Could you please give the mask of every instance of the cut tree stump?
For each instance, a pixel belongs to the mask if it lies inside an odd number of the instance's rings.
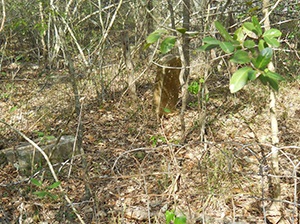
[[[153,99],[153,103],[155,108],[155,112],[158,120],[164,115],[174,112],[178,101],[179,94],[180,88],[180,84],[179,77],[182,65],[179,57],[172,55],[167,55],[161,59],[159,63],[161,66],[158,67],[155,81]]]

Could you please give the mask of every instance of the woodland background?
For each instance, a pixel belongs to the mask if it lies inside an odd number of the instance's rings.
[[[1,199],[0,208],[0,223],[165,223],[165,212],[174,213],[176,217],[185,217],[188,223],[299,223],[299,176],[298,172],[300,141],[299,49],[300,31],[299,19],[300,3],[296,0],[264,2],[260,0],[221,0],[217,1],[201,0],[143,0],[125,1],[99,0],[41,1],[1,0],[0,51],[0,149],[19,146],[25,140],[15,129],[41,145],[43,140],[69,135],[75,136],[77,147],[82,153],[59,163],[53,164],[59,181],[55,180],[47,165],[33,162],[29,174],[24,175],[16,165],[1,159],[0,184]],[[261,20],[265,17],[262,10],[264,4],[269,9],[271,26],[282,31],[281,46],[275,50],[274,61],[276,71],[285,78],[276,94],[276,109],[279,131],[278,155],[279,173],[272,173],[272,145],[269,112],[269,88],[253,81],[235,95],[229,92],[229,80],[232,73],[228,57],[217,50],[212,52],[199,52],[203,37],[210,36],[220,38],[214,26],[214,21],[218,20],[231,32],[255,15]],[[159,60],[163,55],[159,50],[159,44],[145,48],[147,36],[157,29],[164,29],[171,35],[179,37],[172,52],[176,54],[181,46],[188,63],[189,83],[198,83],[196,93],[190,90],[186,107],[183,112],[178,104],[178,112],[157,122],[152,103],[153,87]],[[274,198],[272,177],[276,179],[281,191]],[[186,29],[190,34],[182,34],[173,28]],[[276,201],[281,207],[275,211],[272,206]]]

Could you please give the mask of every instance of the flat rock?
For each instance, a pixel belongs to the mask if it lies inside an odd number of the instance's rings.
[[[0,151],[0,159],[2,167],[6,163],[10,163],[18,167],[20,171],[30,171],[31,167],[31,164],[35,164],[42,165],[47,164],[41,153],[36,149],[29,143],[25,143],[20,145],[16,147],[8,148]],[[75,140],[74,136],[62,136],[59,140],[56,138],[49,140],[41,140],[38,142],[36,142],[40,147],[49,157],[52,164],[62,162],[72,157],[73,149],[73,145]],[[74,155],[78,154],[76,151]]]

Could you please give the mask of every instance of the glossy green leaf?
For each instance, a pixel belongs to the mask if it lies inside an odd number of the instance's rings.
[[[273,29],[266,30],[263,35],[263,37],[276,38],[280,37],[282,35],[281,31],[280,31],[277,29],[271,28]]]
[[[279,47],[280,45],[279,41],[277,39],[267,36],[265,36],[264,39],[266,43],[273,47]]]
[[[198,51],[207,51],[215,48],[219,46],[220,45],[210,44],[204,44],[204,45],[196,49]]]
[[[248,54],[248,52],[241,50],[237,50],[234,54],[232,58],[230,60],[231,62],[236,63],[243,64],[247,63],[251,61],[251,59]]]
[[[249,79],[249,73],[253,71],[251,67],[243,67],[235,72],[232,76],[230,80],[230,86],[229,86],[231,94],[232,93],[234,93],[238,91],[244,87],[247,83]]]
[[[258,39],[258,37],[256,33],[248,29],[252,29],[250,28],[253,27],[255,29],[253,24],[251,23],[249,23],[253,25],[251,27],[247,27],[247,29],[243,24],[243,31],[246,35],[247,36],[253,39]]]
[[[252,22],[255,28],[256,33],[255,31],[255,33],[259,36],[263,35],[262,34],[262,29],[257,17],[255,16],[252,17]]]
[[[169,52],[175,45],[176,39],[176,37],[168,37],[164,39],[161,44],[160,49],[163,54],[165,54]]]
[[[216,21],[215,22],[215,26],[216,28],[224,39],[226,40],[224,41],[231,41],[232,43],[233,39],[225,28],[220,22]]]
[[[283,81],[284,79],[280,74],[273,72],[269,70],[268,69],[265,73],[265,77],[266,76],[272,79],[280,81]]]
[[[250,70],[248,73],[248,79],[252,81],[256,79],[257,77],[257,72],[253,70]]]
[[[235,48],[231,42],[221,42],[220,45],[221,49],[226,53],[232,53],[235,49]]]
[[[257,69],[264,70],[270,62],[272,60],[273,50],[270,48],[266,48],[262,50],[256,59],[253,64],[254,64],[254,65]]]
[[[259,40],[258,48],[260,52],[261,51],[265,48],[268,47],[266,43],[262,38],[261,40]]]
[[[258,77],[259,79],[262,83],[263,85],[267,85],[268,82],[267,81],[266,77],[262,74]]]
[[[278,80],[273,79],[267,76],[265,76],[266,79],[270,86],[276,91],[280,90],[279,89]]]
[[[249,22],[245,22],[243,25],[243,27],[247,29],[247,30],[255,33],[256,29],[253,23]]]
[[[255,42],[252,40],[246,40],[244,43],[244,47],[248,48],[248,49],[256,47],[255,46]]]
[[[146,41],[148,44],[152,44],[158,41],[158,39],[167,31],[163,30],[159,29],[161,30],[157,30],[153,32],[150,34],[149,35],[146,39]]]
[[[241,43],[244,41],[245,37],[243,30],[243,28],[241,27],[237,29],[234,33],[234,40],[236,40]]]
[[[214,38],[210,37],[205,37],[202,39],[203,43],[207,44],[211,44],[218,45],[220,44],[220,41]]]

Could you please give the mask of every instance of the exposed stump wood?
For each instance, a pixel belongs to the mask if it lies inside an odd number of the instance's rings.
[[[167,55],[161,59],[159,64],[163,66],[158,67],[155,81],[154,90],[154,97],[153,102],[157,118],[158,119],[164,115],[175,111],[178,100],[180,88],[180,84],[179,77],[181,69],[182,64],[180,58],[173,55]]]

